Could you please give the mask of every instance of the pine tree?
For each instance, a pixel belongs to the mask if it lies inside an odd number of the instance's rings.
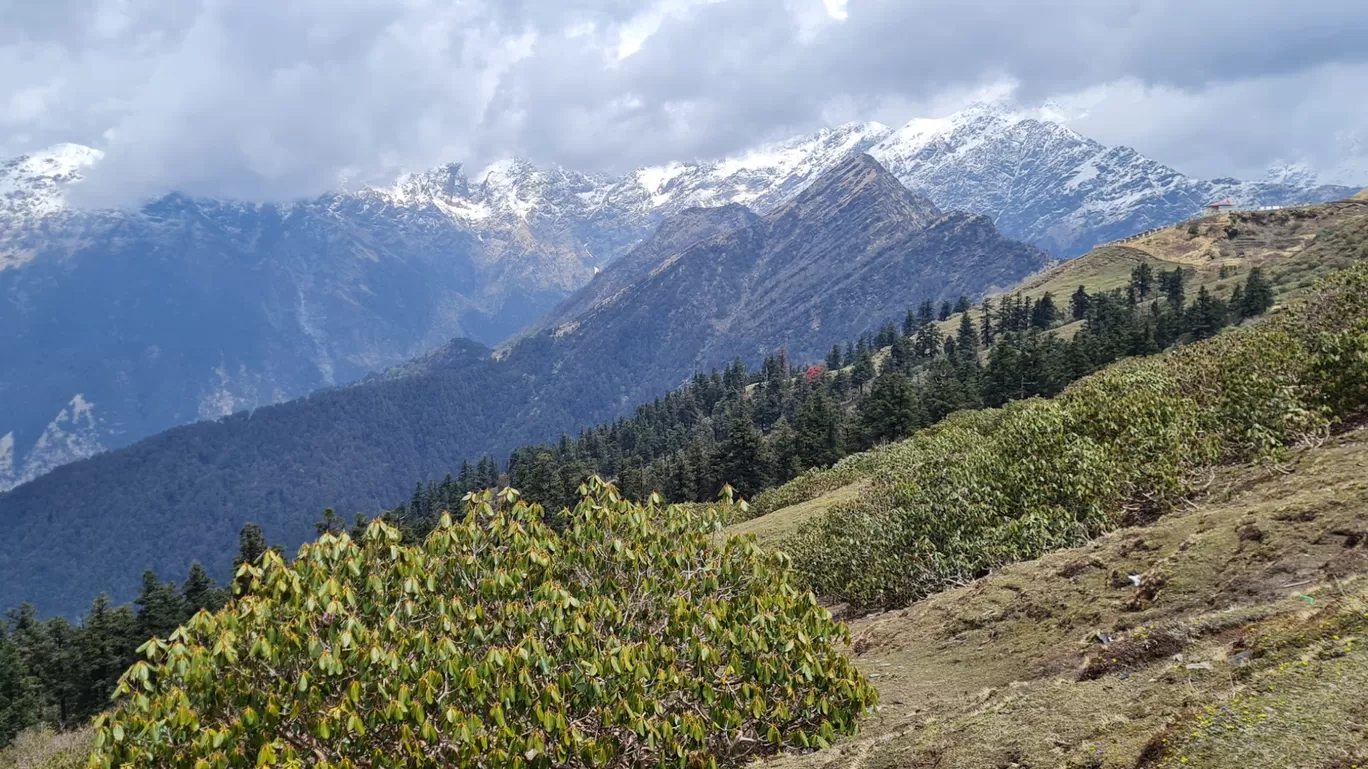
[[[930,300],[925,300],[919,306],[917,315],[918,327],[924,326],[934,322],[934,303]]]
[[[1201,339],[1213,336],[1224,324],[1227,313],[1227,309],[1220,300],[1212,296],[1205,286],[1201,286],[1196,300],[1187,313],[1189,331],[1197,338]]]
[[[897,335],[896,329],[892,324],[888,324],[880,329],[875,342],[876,347],[881,349],[890,346]]]
[[[926,324],[919,329],[914,341],[914,350],[917,357],[923,359],[935,357],[940,352],[941,344],[941,335],[934,324]]]
[[[326,534],[339,534],[347,529],[345,521],[331,508],[325,508],[320,519],[314,523],[316,535],[320,537]],[[427,517],[431,512],[433,489],[423,489],[421,483],[414,493],[411,503],[415,515],[419,517]]]
[[[1240,284],[1236,284],[1231,294],[1230,305],[1231,310],[1237,319],[1245,319],[1246,305],[1244,295],[1244,287]]]
[[[956,351],[963,360],[976,360],[978,352],[978,335],[974,328],[967,312],[963,311],[956,337]]]
[[[1031,313],[1030,325],[1035,328],[1044,330],[1052,327],[1057,320],[1057,313],[1052,294],[1046,292],[1034,306]]]
[[[101,594],[95,600],[84,621],[82,631],[75,643],[72,677],[75,683],[73,719],[87,719],[106,709],[119,678],[137,657],[136,648],[148,639],[140,635],[137,618],[127,606],[116,608],[112,606],[107,595]]]
[[[953,305],[947,300],[942,303],[938,316],[938,321],[947,321],[953,312]]]
[[[913,310],[909,309],[904,319],[902,329],[902,335],[905,337],[910,337],[914,335],[919,325],[915,314]]]
[[[901,336],[894,341],[890,349],[889,365],[894,371],[906,372],[910,371],[915,361],[914,340]]]
[[[1087,314],[1091,303],[1091,299],[1084,286],[1080,284],[1076,291],[1072,294],[1070,302],[1071,314],[1074,320],[1082,320]]]
[[[851,371],[852,383],[857,389],[861,389],[875,377],[875,366],[871,351],[866,349],[859,354]]]
[[[719,444],[716,459],[717,473],[723,482],[731,485],[741,497],[748,497],[758,493],[769,485],[771,480],[771,461],[768,447],[763,436],[752,420],[749,407],[743,402],[735,406],[729,420],[725,439]]]
[[[887,371],[875,379],[869,395],[858,405],[857,414],[863,445],[867,447],[880,443],[905,438],[918,428],[926,425],[926,416],[912,383],[905,375]]]
[[[937,360],[928,367],[921,390],[920,400],[924,406],[928,423],[935,423],[954,411],[980,407],[980,397],[974,384],[966,380],[967,368],[944,360]]]
[[[141,590],[134,603],[137,607],[138,631],[142,637],[166,639],[181,624],[188,615],[186,607],[177,592],[174,583],[162,583],[151,569],[144,571]]]
[[[773,461],[773,483],[780,484],[785,483],[805,471],[799,451],[797,433],[785,418],[781,418],[773,427],[767,439],[770,455]]]
[[[819,392],[801,406],[797,415],[794,426],[797,437],[798,454],[805,468],[830,466],[840,459],[845,453],[841,415],[839,408],[828,396]]]
[[[561,484],[560,466],[554,454],[548,450],[541,450],[525,465],[519,465],[510,483],[522,493],[523,497],[532,502],[538,503],[548,510],[556,509],[563,500],[563,490]]]
[[[1153,271],[1150,265],[1146,262],[1142,262],[1133,268],[1131,275],[1129,286],[1134,289],[1137,296],[1141,298],[1147,297],[1153,285]]]
[[[1161,272],[1159,278],[1160,286],[1172,309],[1179,310],[1183,308],[1185,300],[1185,277],[1180,267],[1173,270]]]
[[[192,615],[201,610],[216,611],[224,605],[227,597],[222,590],[215,587],[213,581],[197,560],[192,565],[181,591],[181,595],[187,614]]]
[[[826,361],[828,369],[832,371],[836,371],[843,367],[842,360],[842,353],[839,344],[835,344],[828,355]]]
[[[8,745],[19,732],[38,723],[42,717],[40,692],[37,678],[32,676],[24,660],[20,647],[13,639],[7,623],[0,623],[0,746]]]
[[[269,549],[262,529],[256,523],[246,523],[240,531],[239,540],[239,553],[233,560],[234,575],[242,564],[256,564],[264,553]],[[233,593],[238,594],[246,592],[250,579],[239,579],[235,576],[233,584]]]
[[[1273,307],[1275,300],[1273,288],[1264,277],[1261,268],[1255,267],[1250,272],[1246,279],[1241,303],[1237,306],[1237,310],[1242,318],[1250,318],[1263,314]]]
[[[967,296],[961,295],[957,301],[954,310],[957,313],[967,313],[971,308],[971,304],[969,299]]]
[[[255,564],[264,553],[269,549],[262,529],[256,523],[246,523],[240,531],[239,544],[239,553],[234,562],[234,569],[244,563]]]
[[[23,604],[7,612],[3,633],[13,646],[14,659],[5,665],[12,670],[5,676],[14,678],[16,682],[8,687],[11,691],[9,704],[0,699],[0,719],[8,720],[13,725],[7,726],[0,720],[0,728],[21,730],[26,727],[45,721],[54,721],[57,715],[51,697],[51,684],[60,671],[58,651],[45,623],[40,620],[34,607],[28,604]]]
[[[980,338],[983,346],[987,347],[992,345],[995,337],[994,330],[995,317],[993,306],[991,299],[985,297],[981,304],[981,313]]]

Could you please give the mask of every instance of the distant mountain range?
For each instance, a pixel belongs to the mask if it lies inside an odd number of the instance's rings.
[[[796,360],[820,359],[835,345],[897,319],[918,300],[942,301],[1010,285],[1047,264],[1048,256],[1036,248],[1004,237],[981,215],[948,213],[907,189],[868,155],[854,155],[823,171],[806,189],[763,216],[739,205],[685,210],[662,224],[653,236],[602,272],[552,314],[556,322],[494,354],[469,340],[457,340],[381,375],[290,402],[174,429],[122,448],[64,466],[0,495],[0,607],[31,599],[49,612],[75,613],[100,590],[132,590],[143,567],[178,576],[197,558],[221,578],[227,570],[239,527],[250,520],[263,525],[272,539],[293,547],[308,537],[323,506],[371,513],[405,500],[417,479],[438,477],[487,452],[503,458],[511,449],[622,416],[635,406],[685,382],[693,374],[741,358],[752,365],[784,346]]]
[[[0,164],[0,390],[0,489],[10,488],[64,463],[182,424],[273,404],[399,364],[458,336],[493,345],[527,326],[645,239],[664,219],[694,207],[742,205],[761,215],[773,212],[821,174],[851,156],[867,152],[915,192],[944,208],[988,216],[1003,234],[1068,258],[1095,244],[1186,217],[1214,198],[1259,205],[1324,201],[1354,192],[1295,176],[1260,182],[1193,179],[1124,147],[1106,147],[1054,122],[993,105],[979,105],[949,118],[913,121],[897,131],[874,123],[853,123],[715,162],[676,163],[613,177],[506,160],[473,174],[456,164],[405,177],[389,188],[341,191],[282,206],[167,196],[133,212],[74,210],[65,204],[66,189],[101,158],[94,149],[66,144]]]

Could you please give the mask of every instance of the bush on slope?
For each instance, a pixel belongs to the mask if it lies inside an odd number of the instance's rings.
[[[1156,357],[1127,361],[1079,381],[1054,400],[1030,399],[998,409],[957,414],[885,454],[870,489],[854,503],[832,508],[783,543],[800,573],[819,594],[851,602],[857,608],[898,605],[979,576],[994,567],[1079,543],[1111,529],[1130,516],[1160,514],[1198,489],[1216,463],[1255,460],[1278,462],[1289,448],[1317,442],[1336,419],[1356,418],[1368,405],[1368,268],[1358,267],[1334,276],[1300,308],[1259,324]]]
[[[749,539],[714,543],[719,520],[674,507],[642,507],[623,500],[612,486],[592,479],[563,534],[543,524],[541,508],[518,500],[516,492],[472,497],[465,520],[454,524],[447,515],[421,545],[402,545],[398,530],[372,522],[360,542],[330,534],[301,549],[293,565],[271,552],[238,572],[250,590],[218,614],[201,613],[167,641],[154,640],[120,683],[121,705],[98,721],[96,766],[536,767],[726,766],[785,747],[819,747],[856,728],[856,718],[876,702],[876,692],[836,648],[847,635],[810,594],[793,589],[786,556],[764,552]]]

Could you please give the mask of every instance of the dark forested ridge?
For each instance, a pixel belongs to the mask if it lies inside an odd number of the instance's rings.
[[[1009,286],[1044,264],[1044,254],[1004,238],[982,217],[942,213],[931,202],[910,193],[876,163],[863,155],[832,169],[792,201],[762,219],[734,209],[692,215],[702,226],[661,230],[675,245],[648,242],[621,263],[632,274],[609,297],[571,298],[588,307],[571,320],[522,340],[493,359],[460,342],[366,382],[220,420],[176,429],[123,449],[71,464],[0,497],[0,606],[31,600],[47,612],[75,616],[93,595],[108,589],[116,600],[128,599],[141,569],[182,575],[196,559],[216,578],[225,576],[234,539],[243,523],[255,521],[290,548],[307,539],[320,509],[375,512],[408,497],[416,479],[436,479],[483,455],[503,456],[513,449],[614,418],[688,380],[690,375],[738,358],[752,366],[784,346],[794,360],[821,359],[831,347],[901,316],[909,303],[979,295],[992,286]]]

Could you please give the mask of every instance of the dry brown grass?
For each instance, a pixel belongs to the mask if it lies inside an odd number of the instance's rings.
[[[12,744],[0,751],[0,769],[78,769],[84,767],[93,749],[93,730],[88,728],[70,732],[56,733],[44,728],[30,728],[18,734]]]
[[[1353,766],[1368,699],[1368,652],[1355,623],[1368,599],[1368,546],[1332,532],[1368,528],[1368,431],[1360,429],[1300,455],[1290,474],[1248,467],[1222,471],[1200,504],[1147,527],[1123,530],[1081,547],[1012,566],[977,582],[895,611],[852,621],[853,655],[882,691],[881,710],[868,720],[861,736],[824,752],[773,759],[783,767],[939,767],[1093,767],[1175,766],[1336,769]]]

